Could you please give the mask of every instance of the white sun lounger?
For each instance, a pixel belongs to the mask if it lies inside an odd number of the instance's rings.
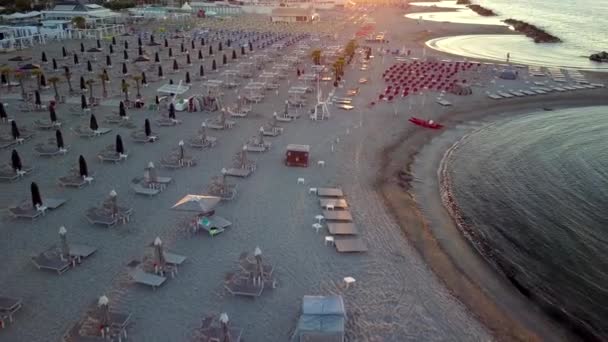
[[[504,98],[513,98],[514,96],[505,92],[500,91],[498,92],[497,93],[497,94]]]
[[[446,100],[437,100],[437,103],[443,106],[451,106],[452,104],[452,103]]]
[[[154,290],[158,287],[165,283],[168,278],[160,276],[154,274],[145,272],[141,268],[136,268],[131,274],[132,279],[137,283],[149,286],[153,288]]]
[[[503,98],[502,96],[495,94],[488,94],[488,97],[495,100],[498,100]]]

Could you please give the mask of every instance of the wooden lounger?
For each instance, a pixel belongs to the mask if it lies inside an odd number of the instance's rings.
[[[136,268],[131,274],[132,279],[137,283],[145,285],[150,286],[155,290],[158,287],[164,284],[167,279],[166,277],[159,276],[154,274],[145,272],[141,268]]]
[[[353,223],[349,222],[327,222],[328,231],[333,235],[357,235],[358,231]]]
[[[22,299],[8,297],[0,296],[0,320],[2,320],[2,315],[8,318],[9,322],[13,322],[14,320],[13,316],[16,312],[20,310],[22,306]]]
[[[32,256],[31,259],[32,263],[39,269],[51,270],[57,272],[58,274],[62,274],[69,269],[72,264],[69,260],[62,260],[59,255],[55,253],[51,254],[46,252],[43,252],[36,256]]]
[[[328,206],[333,207],[337,209],[344,209],[348,208],[348,204],[346,200],[344,199],[339,198],[335,199],[331,198],[320,198],[319,200],[321,208],[327,209]]]
[[[252,297],[259,297],[262,293],[264,289],[263,281],[261,285],[254,285],[253,282],[246,279],[235,278],[229,283],[225,284],[225,287],[231,295],[236,295]]]
[[[349,222],[353,220],[351,213],[347,210],[324,210],[323,213],[324,219],[327,221],[349,221]]]
[[[215,137],[207,136],[204,142],[200,137],[194,137],[188,140],[189,146],[196,148],[207,148],[214,147],[217,139]]]
[[[115,225],[118,221],[117,217],[112,217],[109,215],[100,212],[100,209],[94,208],[90,208],[85,215],[89,223],[97,225],[104,225],[108,227]]]
[[[318,188],[317,191],[317,195],[320,197],[343,197],[344,195],[341,189],[339,188]]]
[[[90,183],[82,177],[78,175],[67,175],[69,176],[64,176],[59,178],[58,181],[59,185],[65,187],[74,187],[79,188],[85,185]]]
[[[38,153],[39,156],[50,156],[63,155],[67,153],[69,148],[69,146],[67,147],[63,150],[61,150],[54,145],[41,144],[37,144],[34,149],[34,151]]]
[[[28,218],[33,220],[37,218],[42,215],[42,212],[33,208],[29,208],[27,209],[19,207],[9,207],[8,209],[10,214],[15,218]]]
[[[368,250],[367,246],[363,240],[359,238],[339,238],[334,240],[334,243],[337,251],[341,253],[365,252]]]
[[[160,190],[152,188],[141,186],[143,185],[139,182],[131,182],[131,187],[136,193],[141,195],[152,196],[156,195],[160,193]]]
[[[234,168],[228,168],[226,174],[227,176],[242,177],[248,177],[252,172],[252,171],[248,169]]]
[[[96,252],[97,248],[96,247],[80,244],[76,244],[70,243],[69,246],[69,252],[70,256],[75,257],[79,259],[84,259],[90,256]]]

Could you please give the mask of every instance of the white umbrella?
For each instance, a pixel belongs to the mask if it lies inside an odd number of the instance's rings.
[[[64,261],[68,259],[70,254],[69,250],[69,246],[67,240],[67,231],[65,227],[61,226],[59,229],[59,234],[61,242],[61,257]]]
[[[175,204],[173,205],[172,209],[176,210],[187,211],[207,212],[212,211],[221,200],[220,197],[205,195],[198,195],[188,194],[181,199]]]

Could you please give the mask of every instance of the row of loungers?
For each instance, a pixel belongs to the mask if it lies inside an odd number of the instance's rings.
[[[505,98],[521,97],[530,96],[541,95],[546,94],[552,92],[563,92],[579,90],[583,90],[601,88],[606,87],[602,84],[592,83],[594,84],[579,84],[568,86],[550,87],[552,86],[538,86],[530,87],[530,89],[524,90],[511,90],[499,91],[495,93],[488,93],[488,97],[492,99],[499,100]]]
[[[367,246],[363,240],[358,235],[358,231],[353,222],[353,218],[347,202],[341,189],[337,188],[318,188],[317,193],[320,205],[323,210],[323,216],[329,232],[334,238],[333,240],[336,250],[340,253],[367,252]]]

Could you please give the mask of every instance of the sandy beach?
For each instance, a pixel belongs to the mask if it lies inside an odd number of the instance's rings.
[[[244,329],[243,338],[248,341],[288,341],[295,327],[303,294],[342,294],[347,305],[347,341],[509,341],[570,340],[568,333],[557,327],[493,273],[461,238],[440,204],[436,173],[444,150],[424,151],[438,134],[407,123],[411,114],[437,120],[449,128],[497,114],[518,113],[547,106],[556,107],[606,103],[606,88],[495,101],[486,97],[485,90],[501,89],[499,84],[488,84],[467,97],[445,94],[454,107],[443,107],[433,101],[436,94],[419,95],[411,99],[368,106],[386,86],[380,74],[395,61],[393,56],[376,54],[367,70],[360,70],[355,62],[347,68],[344,87],[335,91],[341,97],[348,88],[361,87],[352,111],[342,111],[330,105],[331,119],[311,122],[305,115],[291,123],[281,124],[284,134],[267,139],[273,144],[269,152],[250,155],[259,168],[247,179],[229,179],[239,187],[236,199],[219,204],[216,212],[232,222],[226,233],[213,237],[189,232],[193,214],[169,210],[183,195],[205,193],[212,178],[231,163],[234,153],[282,108],[290,85],[299,83],[294,69],[276,92],[267,92],[262,103],[254,104],[252,114],[237,121],[234,129],[208,132],[219,139],[215,148],[202,150],[185,149],[199,161],[195,167],[175,170],[159,169],[159,174],[176,180],[156,197],[139,197],[130,188],[131,179],[142,176],[148,161],[156,162],[199,129],[203,121],[217,116],[218,112],[177,112],[181,125],[153,128],[160,138],[153,144],[135,144],[130,138],[130,128],[102,123],[104,117],[118,111],[121,61],[119,48],[111,72],[110,97],[92,110],[102,125],[112,128],[111,133],[90,139],[81,139],[69,131],[78,124],[88,124],[89,118],[71,115],[71,108],[80,108],[80,94],[70,96],[57,109],[69,154],[45,159],[34,154],[33,146],[52,137],[52,131],[36,131],[34,138],[16,147],[24,163],[35,167],[33,173],[13,183],[0,183],[0,209],[29,199],[30,182],[37,181],[43,196],[66,198],[66,204],[34,221],[1,217],[0,257],[5,270],[0,278],[0,295],[23,298],[23,307],[14,322],[0,332],[0,341],[57,341],[86,314],[88,306],[105,293],[114,309],[132,313],[132,323],[127,330],[132,341],[196,341],[196,330],[205,314],[227,312],[233,324]],[[381,7],[368,15],[376,19],[376,30],[389,32],[390,49],[407,48],[418,58],[431,54],[441,58],[457,58],[422,48],[425,40],[446,35],[482,33],[507,33],[504,27],[417,22],[403,17],[404,11]],[[326,228],[317,233],[311,227],[320,211],[317,197],[309,193],[309,187],[336,186],[343,189],[360,232],[370,251],[363,254],[343,255],[324,243]],[[223,287],[225,274],[236,270],[239,254],[252,251],[259,245],[266,259],[274,264],[278,286],[254,300],[230,296]],[[189,257],[177,276],[155,291],[133,283],[125,265],[150,253],[148,246],[158,235],[169,250]],[[66,226],[71,241],[93,245],[99,249],[89,260],[60,276],[34,268],[29,257],[58,242],[58,227]],[[109,228],[88,224],[83,213],[103,200],[112,189],[118,193],[119,202],[134,209],[132,221]],[[96,180],[82,189],[59,188],[56,180],[76,164],[79,155],[84,155]],[[160,48],[167,79],[157,79],[155,71],[147,72],[150,85],[140,90],[147,104],[153,101],[157,88],[173,79],[176,83],[184,77],[185,56],[178,57],[181,69],[173,76],[166,49]],[[9,115],[23,127],[32,128],[34,120],[48,117],[47,112],[19,112],[19,90],[8,95],[4,88],[0,94]],[[307,168],[288,168],[282,164],[286,146],[293,143],[311,145],[312,164]],[[119,164],[98,162],[96,153],[114,142],[116,132],[122,135],[129,157]],[[338,38],[323,45],[344,45],[359,27],[343,16],[336,25],[328,25],[325,31],[339,30]],[[71,51],[78,51],[81,40],[53,42],[43,47],[49,58],[60,55],[63,44]],[[138,129],[146,117],[153,121],[165,112],[131,108],[127,112]],[[201,81],[196,79],[200,63],[191,51],[193,66],[187,69],[195,80],[186,96],[201,93]],[[398,186],[397,171],[409,172],[427,170],[408,185]],[[1,61],[28,52],[38,62],[40,49],[1,55]],[[222,102],[229,105],[237,100],[237,91],[226,90]],[[211,57],[205,54],[204,66],[209,79],[220,75],[211,71]],[[0,150],[0,162],[9,162],[12,148]],[[346,289],[343,277],[356,277],[356,285]],[[450,248],[439,237],[443,234],[457,240]],[[80,74],[88,75],[83,67],[71,80],[76,88]],[[43,103],[53,96],[52,88],[42,92]],[[311,58],[302,58],[301,67],[310,70]],[[179,51],[180,39],[170,41],[174,52]],[[59,92],[67,95],[67,86],[62,79]],[[428,156],[414,169],[418,154]],[[369,84],[357,85],[360,77],[369,77]],[[462,264],[455,260],[454,249],[463,256]],[[479,266],[474,273],[464,269],[474,263]],[[136,38],[116,37],[120,41],[128,38],[135,49]],[[588,74],[589,80],[602,81],[601,76]],[[95,40],[82,40],[87,47],[95,46]],[[330,91],[331,84],[323,84],[324,95]],[[294,52],[290,47],[276,57]],[[10,130],[8,125],[1,126],[2,133]],[[459,133],[447,135],[456,140]],[[515,86],[526,86],[522,79]]]

